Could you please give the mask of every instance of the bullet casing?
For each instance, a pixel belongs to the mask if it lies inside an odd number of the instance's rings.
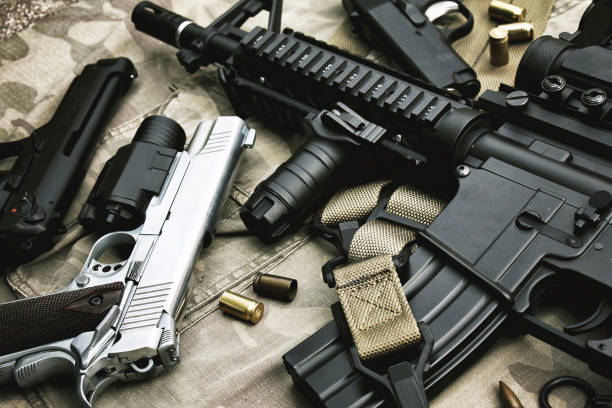
[[[230,291],[226,291],[221,296],[219,302],[219,306],[222,311],[246,321],[249,321],[254,324],[259,322],[263,316],[264,310],[263,304],[254,300],[235,293]]]
[[[509,45],[508,32],[503,29],[497,27],[492,29],[489,33],[490,45],[490,60],[492,65],[497,66],[502,66],[507,64],[509,60]]]
[[[490,17],[501,21],[510,23],[519,22],[523,22],[526,17],[527,11],[525,8],[521,7],[501,1],[497,0],[492,0],[489,6],[488,13]]]
[[[275,275],[264,274],[262,273],[257,273],[254,278],[253,283],[253,288],[256,293],[261,296],[273,298],[281,300],[290,301],[295,298],[297,290],[297,280]]]
[[[509,42],[528,41],[533,39],[534,32],[533,25],[527,22],[519,22],[521,23],[516,23],[500,25],[497,28],[505,30],[507,33]]]

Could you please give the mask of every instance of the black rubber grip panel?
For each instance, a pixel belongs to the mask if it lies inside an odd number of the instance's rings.
[[[71,338],[88,331],[93,331],[102,320],[111,306],[119,302],[124,285],[120,282],[104,285],[67,292],[63,292],[0,304],[0,356],[61,340]]]

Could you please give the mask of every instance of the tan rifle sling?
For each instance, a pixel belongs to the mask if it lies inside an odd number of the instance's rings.
[[[415,232],[403,226],[383,220],[374,220],[364,223],[357,231],[351,242],[348,256],[349,264],[336,268],[333,273],[341,305],[359,355],[362,360],[374,359],[417,344],[422,340],[417,324],[405,296],[392,258],[409,245],[410,254],[416,250]],[[333,226],[341,222],[365,219],[377,205],[381,191],[390,181],[379,181],[348,189],[333,196],[320,214],[322,225]],[[394,191],[386,207],[387,212],[428,225],[432,222],[445,205],[443,201],[421,190],[404,185]]]

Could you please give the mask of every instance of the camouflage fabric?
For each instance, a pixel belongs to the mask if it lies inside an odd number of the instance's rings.
[[[259,120],[249,119],[249,124],[259,132],[255,149],[247,152],[240,173],[217,228],[217,237],[195,264],[192,292],[181,328],[181,365],[150,381],[112,386],[97,400],[100,407],[150,406],[155,407],[192,406],[219,407],[307,407],[311,405],[292,383],[282,365],[281,356],[331,319],[330,306],[338,296],[321,281],[320,266],[336,254],[334,248],[319,238],[311,237],[305,228],[274,245],[265,245],[248,235],[236,212],[260,181],[272,172],[303,140],[303,135],[276,133]],[[218,82],[214,68],[205,69],[189,76],[176,61],[174,49],[134,30],[129,16],[137,0],[89,0],[53,8],[53,12],[22,31],[32,20],[0,20],[0,27],[20,32],[0,42],[0,142],[24,137],[49,119],[71,80],[85,65],[101,58],[127,56],[134,62],[139,75],[101,139],[82,186],[67,218],[68,234],[52,252],[9,273],[0,285],[0,301],[52,292],[64,287],[79,271],[96,237],[83,235],[75,219],[103,164],[118,148],[129,141],[145,115],[164,114],[178,121],[190,136],[199,121],[234,113]],[[508,382],[527,407],[536,407],[536,393],[546,380],[561,374],[580,375],[603,391],[612,384],[590,372],[584,365],[530,336],[501,339],[433,399],[432,407],[498,407],[497,380]],[[255,272],[269,272],[299,279],[298,295],[291,304],[264,299],[266,311],[261,323],[253,326],[224,315],[217,309],[217,297],[226,288],[256,298],[249,284]],[[340,1],[311,0],[299,1],[285,0],[282,24],[324,40],[332,37],[346,19]],[[0,391],[0,406],[9,408],[40,407],[75,407],[74,379],[65,376],[28,390],[4,386]],[[200,2],[184,0],[162,0],[157,3],[205,25],[235,2],[231,0]],[[547,31],[553,33],[574,28],[587,2],[557,0]],[[559,407],[575,407],[580,396],[575,393],[558,393],[555,400]],[[60,3],[42,0],[21,5]],[[249,25],[265,23],[263,15]]]

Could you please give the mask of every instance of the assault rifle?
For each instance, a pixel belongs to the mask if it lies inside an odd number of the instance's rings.
[[[455,182],[451,201],[428,227],[393,216],[386,219],[418,230],[419,248],[402,267],[403,289],[422,333],[431,333],[417,349],[396,355],[381,365],[364,365],[337,318],[284,356],[285,365],[296,383],[316,404],[327,407],[403,405],[407,393],[420,387],[403,387],[405,376],[390,376],[387,369],[395,363],[410,362],[428,390],[477,350],[506,321],[513,320],[516,331],[529,333],[586,362],[593,370],[612,378],[612,338],[598,338],[591,331],[609,325],[611,311],[612,269],[612,102],[607,96],[612,90],[609,73],[612,57],[607,35],[579,44],[544,36],[533,44],[518,69],[515,88],[505,85],[498,91],[486,91],[476,104],[400,73],[394,72],[291,30],[280,31],[280,1],[242,0],[206,28],[149,2],[137,4],[132,16],[136,28],[180,49],[177,57],[189,72],[213,63],[221,64],[218,74],[236,111],[243,116],[258,115],[295,128],[306,116],[305,129],[320,137],[309,143],[256,190],[240,215],[254,234],[272,240],[300,225],[302,218],[317,205],[342,169],[360,166],[342,146],[370,151],[385,150],[403,158],[405,166],[394,170],[396,174],[420,168],[420,174],[430,174],[429,184],[437,184],[440,172]],[[583,320],[560,329],[549,325],[534,315],[533,304],[540,293],[558,285],[571,289],[573,302],[591,311]],[[270,11],[269,29],[257,27],[247,33],[239,28],[247,19],[264,9]],[[594,9],[609,7],[609,1],[594,2]],[[588,32],[589,19],[583,19],[582,32]],[[601,10],[590,15],[602,18]]]

